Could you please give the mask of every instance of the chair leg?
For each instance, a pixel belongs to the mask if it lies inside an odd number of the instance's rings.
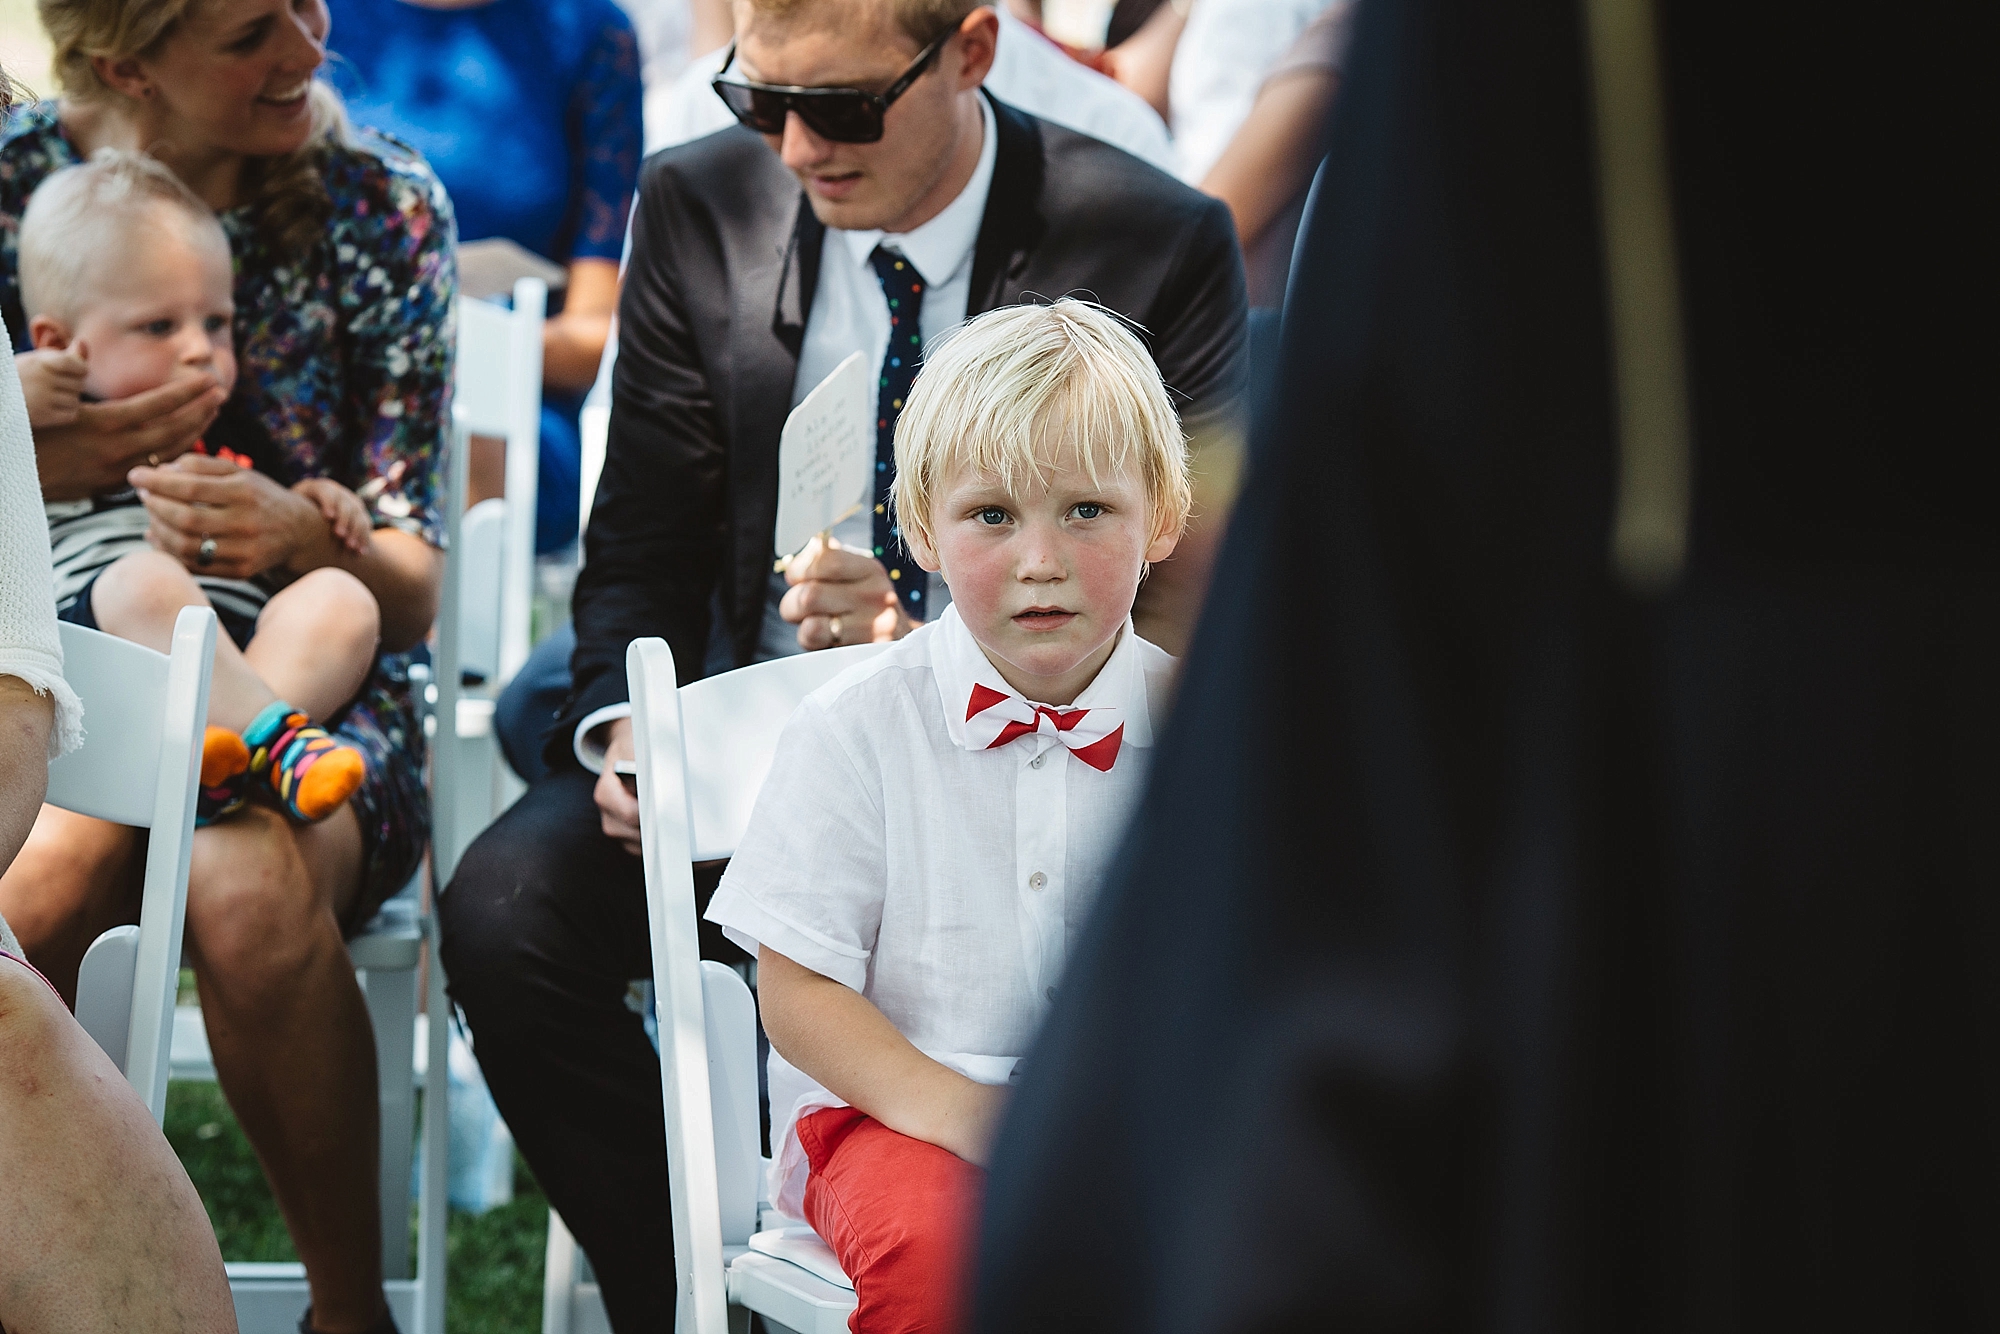
[[[443,969],[435,948],[436,918],[431,917],[431,947],[427,952],[426,1023],[427,1069],[423,1122],[423,1175],[419,1205],[418,1265],[420,1313],[416,1334],[445,1334],[447,1225],[449,1210],[449,1039],[451,1016]]]
[[[380,1192],[383,1272],[385,1280],[410,1278],[409,1192],[415,1113],[413,1067],[417,977],[413,969],[374,969],[361,974],[377,1050],[380,1115]]]
[[[559,1215],[551,1208],[548,1216],[542,1334],[570,1334],[576,1273],[577,1245]]]

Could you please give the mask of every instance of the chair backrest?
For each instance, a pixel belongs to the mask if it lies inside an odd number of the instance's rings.
[[[729,855],[738,842],[786,721],[807,693],[886,646],[866,645],[777,659],[679,688],[673,660],[664,640],[650,638],[633,641],[626,657],[636,745],[642,844],[660,1045],[679,1307],[695,1334],[724,1334],[726,1301],[722,1254],[725,1220],[747,1240],[742,1220],[755,1212],[755,1098],[742,1096],[739,1035],[726,1038],[727,1050],[710,1053],[710,1032],[741,1035],[745,1026],[728,979],[699,963],[691,864]],[[733,1011],[709,1014],[705,993]]]
[[[135,942],[130,927],[107,933],[105,957],[87,962],[79,977],[78,1015],[160,1120],[163,1116],[201,754],[216,636],[216,617],[207,607],[189,607],[178,614],[168,656],[111,636],[65,623],[61,625],[65,677],[84,704],[86,734],[83,746],[50,765],[47,802],[71,811],[149,830],[140,921]]]
[[[506,543],[507,504],[502,499],[489,499],[472,506],[462,518],[451,561],[459,599],[458,665],[462,674],[489,683],[498,683],[503,600],[501,587]]]
[[[505,481],[506,509],[504,560],[500,567],[500,638],[496,684],[510,678],[526,660],[530,647],[542,384],[542,344],[547,288],[539,279],[524,278],[515,283],[512,311],[486,301],[461,300],[458,306],[457,357],[454,375],[453,419],[456,430],[464,435],[498,436],[506,441]]]

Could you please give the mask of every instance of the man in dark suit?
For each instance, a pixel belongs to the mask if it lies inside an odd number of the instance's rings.
[[[574,687],[544,750],[553,770],[471,847],[441,901],[445,961],[495,1098],[550,1198],[591,1256],[618,1329],[662,1328],[673,1299],[662,1258],[671,1255],[657,1060],[627,999],[628,981],[650,973],[634,799],[613,768],[632,753],[623,655],[634,637],[664,635],[684,680],[777,653],[904,634],[949,595],[908,561],[886,509],[835,531],[843,546],[794,565],[789,586],[772,578],[779,433],[790,407],[854,350],[880,368],[878,503],[893,476],[887,445],[922,346],[966,317],[1016,301],[1085,292],[1140,326],[1193,431],[1229,413],[1243,377],[1244,280],[1227,211],[1121,150],[1015,111],[980,91],[995,48],[996,16],[966,0],[808,0],[780,8],[741,3],[725,98],[746,125],[659,154],[646,164],[633,219],[607,455],[575,599]]]

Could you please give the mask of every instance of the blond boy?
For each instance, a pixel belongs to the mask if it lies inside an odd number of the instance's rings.
[[[1141,780],[1173,660],[1133,632],[1129,612],[1147,567],[1172,552],[1190,510],[1185,448],[1177,417],[1143,344],[1108,311],[1070,300],[1004,309],[973,320],[930,356],[897,425],[895,508],[919,564],[945,578],[953,602],[941,617],[808,697],[788,726],[751,823],[706,916],[759,959],[760,1007],[772,1044],[769,1075],[775,1149],[773,1201],[820,1232],[856,1285],[856,1331],[949,1328],[958,1323],[984,1157],[1017,1066],[1049,1008]]]

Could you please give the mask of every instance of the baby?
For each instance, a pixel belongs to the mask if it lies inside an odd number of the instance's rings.
[[[151,520],[140,493],[128,492],[48,506],[60,618],[166,651],[181,607],[209,604],[227,635],[218,638],[197,816],[204,825],[242,807],[254,779],[295,819],[324,820],[349,799],[365,777],[364,759],[312,720],[336,712],[357,694],[375,659],[380,612],[365,586],[344,571],[322,568],[287,582],[275,568],[246,579],[197,573],[147,543]],[[31,420],[50,425],[73,418],[81,401],[124,398],[183,376],[210,376],[227,392],[236,380],[231,258],[227,239],[214,213],[167,168],[144,154],[104,149],[87,162],[55,172],[33,193],[19,225],[19,282],[34,350],[16,358]],[[250,414],[231,405],[197,448],[285,479],[282,462]],[[295,482],[349,549],[365,549],[371,527],[368,511],[351,491],[324,477]],[[204,542],[195,564],[208,565],[218,543]]]
[[[944,576],[954,600],[939,617],[808,697],[788,724],[752,817],[706,916],[759,959],[760,1007],[768,1034],[775,1205],[812,1225],[832,1248],[857,1291],[856,1331],[958,1328],[987,1147],[1018,1066],[1049,1009],[1142,781],[1173,660],[1135,634],[1129,612],[1147,567],[1172,553],[1191,504],[1184,443],[1174,409],[1143,343],[1106,310],[1065,299],[1046,307],[1014,306],[980,316],[929,355],[896,427],[895,513],[921,568]]]

